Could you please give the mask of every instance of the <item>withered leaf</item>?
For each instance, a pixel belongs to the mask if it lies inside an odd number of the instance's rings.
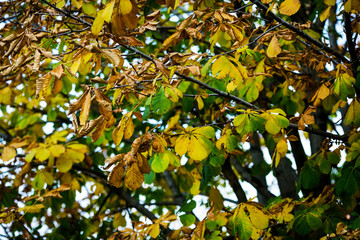
[[[99,124],[98,122],[96,129],[91,133],[91,136],[92,142],[96,142],[102,135],[106,127],[106,122],[103,117]]]
[[[90,111],[91,101],[91,93],[92,92],[88,91],[87,92],[84,99],[83,104],[82,104],[79,118],[80,126],[84,126],[86,123],[88,119]]]
[[[84,127],[82,127],[79,133],[79,136],[84,136],[90,133],[98,124],[104,120],[104,118],[101,114],[97,119],[93,119],[86,123]],[[75,118],[76,120],[76,116],[74,116]]]
[[[113,186],[118,188],[121,187],[122,181],[123,176],[125,171],[125,166],[123,161],[119,161],[121,162],[118,162],[110,173],[108,177],[108,180],[109,184],[113,185]]]
[[[90,89],[86,90],[80,98],[75,102],[71,104],[70,103],[69,110],[68,115],[69,115],[80,109],[83,105],[85,100],[88,93],[90,93]]]
[[[123,160],[125,155],[124,153],[120,153],[122,154],[118,154],[112,157],[110,157],[105,159],[105,163],[107,164],[104,168],[105,170],[109,169],[112,165],[119,161]]]
[[[62,80],[61,80],[57,78],[55,78],[54,83],[52,88],[52,92],[53,96],[55,96],[61,91],[63,84]]]
[[[149,174],[151,170],[150,166],[147,159],[146,158],[143,154],[139,153],[138,152],[136,156],[137,160],[138,166],[141,173],[145,174]]]
[[[144,176],[140,171],[138,166],[135,162],[128,167],[128,168],[127,172],[126,172],[124,181],[127,188],[128,188],[131,190],[135,190],[139,188],[142,184],[144,180]]]

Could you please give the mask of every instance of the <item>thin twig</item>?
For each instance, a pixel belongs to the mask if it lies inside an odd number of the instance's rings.
[[[267,12],[268,16],[269,16],[278,22],[283,24],[284,26],[293,31],[297,33],[297,34],[316,46],[325,51],[335,56],[341,60],[345,62],[349,62],[349,60],[344,56],[340,53],[333,49],[327,46],[323,43],[311,37],[307,34],[301,30],[290,23],[284,20],[280,17],[275,14],[271,11],[269,11],[268,7],[258,0],[254,0],[253,3],[255,3],[258,7],[266,12]]]
[[[39,0],[42,2],[50,6],[54,9],[61,13],[65,14],[64,15],[69,17],[79,22],[83,23],[83,24],[91,27],[92,25],[92,24],[88,22],[76,17],[65,11],[57,7],[53,4],[45,0]]]

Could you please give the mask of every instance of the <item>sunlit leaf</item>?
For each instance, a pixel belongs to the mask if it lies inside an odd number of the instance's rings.
[[[301,5],[301,4],[299,0],[285,0],[285,1],[281,3],[279,9],[280,13],[285,15],[290,16],[296,13],[300,9]]]

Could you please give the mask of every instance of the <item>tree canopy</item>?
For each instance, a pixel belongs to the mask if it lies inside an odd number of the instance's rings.
[[[351,239],[360,237],[360,75],[359,60],[360,6],[358,0],[255,0],[251,1],[191,0],[12,0],[0,2],[0,152],[0,237],[15,239],[214,239]]]

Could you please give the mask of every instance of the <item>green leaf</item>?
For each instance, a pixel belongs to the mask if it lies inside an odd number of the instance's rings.
[[[167,153],[158,153],[160,154],[155,154],[155,155],[151,164],[151,168],[155,173],[159,173],[164,172],[167,168],[169,164],[170,160]]]
[[[315,187],[318,185],[319,179],[319,173],[312,167],[308,164],[306,163],[301,171],[300,175],[301,181],[301,186],[306,189],[310,189]]]
[[[164,87],[162,86],[158,92],[157,92],[152,101],[151,106],[153,110],[154,110],[156,114],[163,114],[169,111],[169,110],[172,105],[172,101],[168,99],[165,95]]]
[[[350,196],[354,195],[357,188],[357,182],[355,176],[355,171],[357,171],[354,167],[349,164],[344,164],[342,171],[341,177],[339,178],[335,184],[335,194],[338,196],[342,196],[346,195]]]
[[[191,201],[187,203],[180,207],[181,208],[177,211],[180,212],[189,212],[193,210],[196,206],[196,202],[193,200],[191,200]]]
[[[194,224],[196,219],[194,215],[190,214],[184,214],[186,215],[181,215],[180,218],[181,223],[185,226],[190,226],[190,225]]]
[[[220,167],[224,164],[225,160],[225,159],[224,155],[218,155],[214,156],[211,156],[210,159],[210,164],[215,167]]]
[[[340,74],[336,79],[334,85],[334,93],[339,96],[341,100],[346,101],[347,99],[347,97],[354,97],[355,93],[355,90],[352,84],[356,83],[355,82],[355,79],[347,74],[346,73],[344,74]]]
[[[244,210],[241,207],[240,211],[239,208],[238,208],[233,215],[230,220],[231,224],[233,227],[234,234],[239,236],[240,240],[249,240],[252,234],[253,228],[253,227],[249,218],[246,214]]]

